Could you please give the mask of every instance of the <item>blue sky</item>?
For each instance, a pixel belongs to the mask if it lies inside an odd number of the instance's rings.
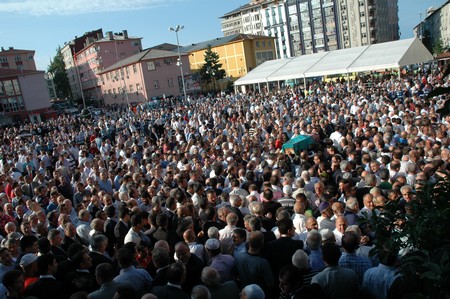
[[[88,31],[103,28],[103,32],[110,31],[119,32],[124,29],[128,29],[128,35],[141,37],[144,48],[166,42],[176,44],[175,33],[167,31],[169,27],[178,24],[186,26],[179,34],[180,44],[185,45],[211,39],[222,36],[219,16],[249,2],[251,0],[0,0],[0,46],[7,48],[11,46],[20,49],[36,50],[35,58],[38,69],[46,69],[58,46]],[[399,0],[399,11],[401,38],[408,38],[413,36],[412,28],[419,23],[419,11],[424,17],[426,8],[432,6],[438,7],[443,4],[445,0]]]

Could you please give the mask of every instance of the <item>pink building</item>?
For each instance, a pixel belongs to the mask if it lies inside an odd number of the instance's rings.
[[[50,106],[49,95],[44,76],[45,71],[28,70],[6,69],[0,69],[0,113],[4,122],[12,122],[23,121],[27,119],[33,122],[39,122],[44,118],[49,117],[48,110]]]
[[[183,94],[181,79],[180,69],[177,63],[178,59],[177,52],[154,49],[147,49],[142,52],[122,60],[99,73],[101,80],[101,91],[105,104],[123,103],[127,104],[147,101],[153,97],[166,96],[178,96]],[[181,59],[185,76],[191,73],[187,53],[182,53]]]
[[[15,49],[11,46],[7,51],[1,46],[0,55],[0,68],[7,69],[30,70],[36,70],[36,66],[35,64],[34,57],[35,51],[29,50],[25,50]]]
[[[85,47],[80,51],[76,53],[76,57],[75,66],[78,67],[78,71],[85,99],[92,99],[100,102],[102,101],[101,82],[98,74],[110,66],[125,58],[129,57],[142,51],[141,38],[133,37],[129,37],[127,31],[123,30],[120,34],[117,33],[107,32],[105,37],[96,40],[94,37],[87,37],[86,40]]]

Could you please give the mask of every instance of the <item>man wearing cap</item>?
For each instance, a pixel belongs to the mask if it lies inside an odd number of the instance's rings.
[[[220,275],[221,282],[224,282],[233,280],[233,270],[234,260],[233,256],[226,254],[221,254],[221,242],[218,240],[213,238],[207,240],[205,244],[206,249],[211,258],[209,267],[216,269]]]
[[[38,257],[34,254],[32,253],[28,253],[23,256],[20,262],[20,266],[22,269],[24,273],[24,288],[26,288],[30,285],[35,282],[39,279],[37,275],[37,265],[36,261]]]
[[[241,295],[241,299],[263,299],[265,298],[265,294],[261,287],[259,285],[255,284],[251,284],[243,288]]]
[[[319,205],[319,211],[321,215],[317,219],[319,230],[326,229],[334,230],[335,226],[335,222],[330,219],[333,215],[333,210],[332,212],[331,206],[329,202],[321,202]]]

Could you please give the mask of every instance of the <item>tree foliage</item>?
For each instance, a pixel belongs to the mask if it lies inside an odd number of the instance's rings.
[[[434,54],[438,55],[443,53],[445,50],[443,41],[440,39],[438,39],[433,46],[433,54]]]
[[[210,44],[205,52],[204,57],[205,62],[202,66],[199,71],[199,73],[203,82],[210,83],[214,80],[216,81],[224,78],[226,74],[225,70],[222,69],[222,65],[219,61],[219,54],[213,51]]]
[[[65,68],[64,60],[61,52],[61,48],[59,46],[56,51],[56,55],[51,61],[48,67],[47,72],[52,74],[55,86],[56,92],[56,96],[59,98],[65,98],[71,96],[71,92],[70,85]]]
[[[388,203],[380,215],[374,217],[373,227],[377,233],[375,244],[376,252],[385,248],[395,251],[400,250],[404,255],[401,262],[400,273],[409,280],[421,282],[416,287],[421,292],[414,298],[450,298],[450,227],[448,223],[450,216],[450,180],[447,173],[435,184],[428,183],[424,188],[417,190],[416,199],[411,202],[403,209],[399,208],[398,202],[394,201]]]

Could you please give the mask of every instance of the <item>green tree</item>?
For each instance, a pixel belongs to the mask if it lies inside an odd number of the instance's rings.
[[[439,55],[440,54],[444,52],[445,50],[443,42],[441,39],[438,39],[435,43],[433,47],[433,54]]]
[[[69,82],[65,68],[65,64],[63,58],[60,47],[58,47],[56,51],[57,52],[55,56],[51,61],[48,67],[47,72],[53,76],[53,80],[55,85],[56,93],[57,98],[65,98],[71,96],[71,91]]]
[[[219,56],[217,52],[212,51],[211,45],[208,45],[208,49],[205,51],[204,58],[205,63],[202,66],[199,71],[202,81],[207,83],[208,85],[211,81],[214,85],[216,81],[224,78],[226,74],[225,70],[222,69],[222,65],[219,61]]]

